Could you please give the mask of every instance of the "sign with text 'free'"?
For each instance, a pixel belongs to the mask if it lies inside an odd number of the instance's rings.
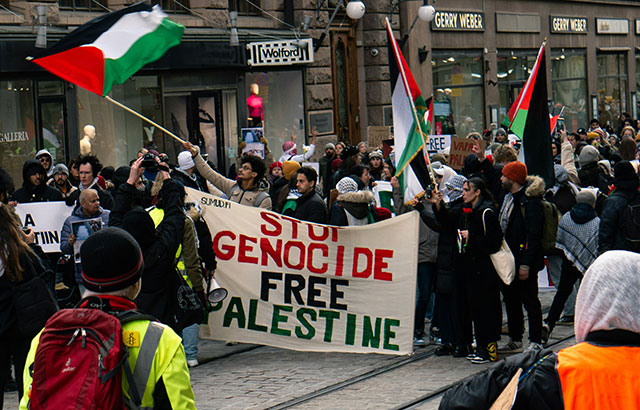
[[[215,306],[209,317],[210,334],[217,339],[262,344],[303,351],[396,354],[410,354],[412,350],[416,284],[418,229],[418,213],[412,212],[371,225],[356,227],[338,227],[309,223],[262,209],[242,205],[188,188],[188,200],[199,203],[203,209],[203,215],[211,232],[218,263],[215,278],[229,293],[227,298]]]
[[[292,40],[261,42],[255,42],[247,44],[247,48],[249,52],[248,64],[252,66],[267,66],[282,65],[303,64],[312,63],[314,59],[312,39],[294,39]]]

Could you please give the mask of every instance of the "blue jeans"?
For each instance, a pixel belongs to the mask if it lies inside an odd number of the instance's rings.
[[[418,263],[417,280],[417,293],[414,326],[414,335],[417,337],[422,337],[424,333],[425,317],[426,312],[429,305],[435,282],[436,271],[436,267],[435,263],[427,262]]]
[[[184,347],[187,360],[197,360],[198,347],[199,335],[199,324],[194,324],[187,327],[182,330],[182,342]]]

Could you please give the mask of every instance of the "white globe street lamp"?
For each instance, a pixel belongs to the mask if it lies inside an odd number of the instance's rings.
[[[430,22],[434,20],[435,14],[435,8],[431,5],[422,5],[418,10],[418,17],[423,21]]]
[[[346,7],[346,12],[349,17],[354,20],[359,20],[365,14],[366,8],[362,1],[349,1]]]

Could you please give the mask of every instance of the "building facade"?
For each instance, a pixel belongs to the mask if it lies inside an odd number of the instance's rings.
[[[364,0],[367,10],[360,20],[350,20],[340,0],[162,0],[161,5],[173,20],[187,27],[181,44],[168,51],[163,58],[143,68],[124,84],[113,87],[111,96],[184,138],[201,145],[218,169],[225,171],[235,162],[243,136],[249,140],[262,131],[277,158],[282,143],[296,135],[298,142],[305,140],[314,126],[325,140],[343,140],[351,144],[369,140],[372,127],[392,126],[391,104],[385,19],[389,18],[398,38],[409,35],[402,49],[424,97],[434,95],[435,133],[465,135],[503,122],[508,109],[525,82],[542,41],[547,40],[548,95],[552,113],[562,109],[567,129],[573,131],[595,117],[617,129],[620,112],[628,112],[637,119],[640,51],[636,44],[640,31],[640,2],[620,0],[600,1],[451,0],[436,3],[436,18],[430,23],[415,19],[422,0]],[[24,58],[37,55],[37,33],[45,27],[48,46],[76,27],[104,13],[133,3],[121,0],[72,0],[46,1],[0,0],[0,166],[7,168],[19,185],[23,163],[42,147],[51,150],[55,162],[66,162],[78,155],[85,125],[93,125],[97,131],[90,148],[106,165],[127,165],[141,147],[154,147],[174,158],[181,147],[158,129],[97,96],[49,74]],[[262,107],[262,117],[256,118],[257,104]]]

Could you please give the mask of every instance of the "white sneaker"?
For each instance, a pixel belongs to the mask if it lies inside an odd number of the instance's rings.
[[[198,366],[199,364],[198,360],[196,359],[192,360],[187,360],[187,364],[189,368]]]

